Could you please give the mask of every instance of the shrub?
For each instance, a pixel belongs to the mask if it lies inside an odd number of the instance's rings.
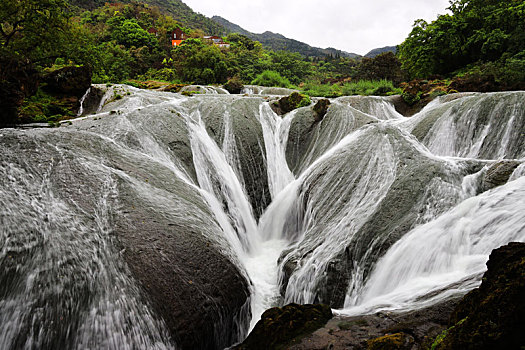
[[[278,72],[269,70],[265,70],[254,79],[251,83],[254,85],[258,85],[270,87],[277,87],[290,88],[291,84],[289,80],[281,76]]]

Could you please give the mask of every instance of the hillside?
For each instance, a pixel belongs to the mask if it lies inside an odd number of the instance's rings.
[[[140,2],[152,5],[158,7],[161,12],[172,17],[186,27],[203,30],[206,34],[221,35],[226,34],[226,29],[216,22],[201,14],[195,12],[188,6],[180,0],[135,0],[136,2]],[[106,1],[108,0],[70,0],[71,5],[90,10],[102,6],[108,2],[130,3],[133,0]]]
[[[377,48],[376,48],[367,53],[364,57],[373,58],[383,53],[389,52],[393,52],[395,54],[397,51],[397,47],[395,46],[385,46],[387,47]]]
[[[266,48],[276,51],[283,50],[297,52],[306,57],[324,57],[328,55],[346,57],[351,58],[360,57],[360,55],[354,53],[350,53],[332,48],[328,48],[324,49],[311,46],[305,43],[292,39],[290,39],[282,35],[268,31],[261,34],[252,33],[233,23],[219,16],[213,16],[211,19],[223,27],[230,32],[242,34],[253,40],[259,41]]]

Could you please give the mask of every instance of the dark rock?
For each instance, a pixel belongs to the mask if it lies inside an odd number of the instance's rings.
[[[306,305],[291,304],[280,308],[273,308],[264,312],[260,320],[248,337],[243,343],[233,349],[285,349],[291,343],[301,337],[309,334],[323,326],[332,318],[332,310],[326,305],[319,304],[315,305],[310,304]]]
[[[515,242],[493,250],[487,263],[488,271],[484,274],[481,286],[465,296],[455,309],[450,318],[449,325],[450,327],[443,339],[435,341],[436,349],[521,349],[525,344],[524,332],[525,325],[525,243]]]
[[[350,349],[428,349],[434,338],[444,330],[447,326],[449,315],[461,298],[454,298],[423,309],[406,312],[381,312],[371,315],[357,316],[353,317],[337,316],[328,321],[326,325],[287,348],[291,350],[320,349],[345,350]]]
[[[8,127],[17,124],[18,109],[22,104],[25,96],[21,89],[19,85],[15,83],[6,81],[2,81],[0,84],[0,127]]]
[[[316,114],[316,119],[317,121],[321,121],[324,117],[326,114],[331,103],[328,99],[321,99],[314,105],[313,109]]]
[[[80,98],[87,90],[91,86],[92,70],[89,66],[68,66],[54,71],[46,75],[43,80],[47,85],[46,90],[51,93],[61,95],[71,95]]]
[[[83,102],[83,111],[82,115],[86,115],[93,114],[97,112],[101,101],[105,93],[106,92],[102,89],[94,86],[92,86],[88,93]]]
[[[10,59],[7,57],[0,57],[0,127],[6,127],[13,126],[19,122],[18,117],[18,110],[25,98],[34,94],[37,90],[40,78],[37,71],[29,64],[15,59]]]
[[[271,107],[277,115],[284,115],[288,113],[297,108],[306,106],[310,105],[311,101],[309,97],[305,95],[301,94],[297,92],[294,92],[288,96],[283,97],[276,101],[270,104]]]
[[[227,81],[229,82],[227,82],[223,87],[231,94],[240,94],[244,87],[244,86],[242,82],[238,76],[237,76]]]
[[[491,189],[505,184],[508,180],[516,168],[521,164],[519,161],[507,160],[502,160],[492,165],[487,171],[483,178],[482,183],[482,191],[486,191]]]

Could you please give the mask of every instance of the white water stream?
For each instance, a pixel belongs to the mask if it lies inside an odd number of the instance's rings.
[[[76,269],[89,270],[82,262],[82,255],[98,254],[97,264],[106,264],[110,270],[99,287],[99,304],[116,304],[114,314],[122,313],[125,320],[132,320],[135,311],[146,324],[129,336],[118,316],[108,322],[111,305],[100,316],[94,306],[84,325],[100,322],[102,328],[115,324],[115,342],[135,348],[169,348],[164,327],[134,291],[121,300],[107,284],[135,291],[132,281],[118,274],[122,268],[103,246],[110,245],[111,219],[115,204],[107,198],[118,197],[115,175],[151,202],[158,200],[164,216],[169,215],[223,245],[222,252],[231,258],[251,285],[251,329],[266,309],[291,302],[305,303],[320,302],[338,305],[337,313],[355,315],[386,309],[411,309],[426,306],[477,287],[490,251],[511,241],[525,241],[525,165],[516,167],[507,184],[481,193],[482,183],[492,162],[503,158],[524,159],[525,93],[475,94],[452,100],[438,100],[411,119],[401,117],[386,98],[343,98],[334,100],[325,118],[301,129],[308,107],[280,117],[273,112],[264,98],[221,95],[213,88],[213,96],[184,97],[114,85],[107,92],[95,117],[110,120],[100,128],[91,117],[78,120],[79,130],[59,131],[68,139],[96,137],[91,146],[103,142],[118,150],[119,156],[149,165],[151,181],[142,182],[127,169],[110,170],[106,156],[93,151],[50,139],[46,147],[90,160],[85,169],[108,177],[94,223],[89,222],[90,213],[55,198],[48,178],[24,173],[23,166],[1,163],[2,187],[0,263],[5,264],[16,244],[29,247],[38,243],[16,243],[14,228],[46,214],[44,206],[54,204],[51,221],[41,228],[49,238],[61,228],[77,226],[63,248],[71,247]],[[21,327],[13,314],[27,317],[25,303],[36,303],[29,295],[25,300],[4,297],[0,302],[3,317],[12,318],[0,334],[9,349]],[[258,219],[253,205],[264,202],[247,189],[254,180],[267,185],[257,195],[270,197],[271,202]],[[189,190],[173,198],[167,186],[173,182]],[[105,330],[94,335],[81,330],[77,339],[106,336]],[[61,297],[68,286],[60,285],[49,293]],[[208,228],[203,225],[206,209],[214,215]],[[200,194],[208,207],[193,211],[200,203],[193,193]],[[260,140],[250,139],[238,131],[260,133]],[[12,214],[23,212],[23,205],[33,210],[18,220]],[[220,114],[220,128],[208,119],[213,113]],[[28,266],[28,277],[40,273],[40,267]],[[120,91],[130,92],[121,100],[109,102]],[[253,155],[260,151],[264,164],[254,164]],[[18,150],[4,144],[5,151],[14,158]],[[9,137],[24,139],[19,132],[7,131]],[[42,182],[40,192],[32,182],[32,176]],[[212,237],[214,228],[219,226],[222,237]],[[91,252],[84,252],[89,244],[99,247]],[[90,340],[76,340],[79,349]],[[92,239],[86,239],[85,232],[96,232]],[[92,344],[106,344],[104,338]],[[12,185],[25,180],[25,186]],[[34,222],[27,230],[41,224]],[[183,148],[186,137],[188,152]],[[75,218],[72,212],[83,213]]]

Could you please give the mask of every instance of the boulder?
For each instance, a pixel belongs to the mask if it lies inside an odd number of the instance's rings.
[[[242,82],[238,76],[235,76],[226,83],[223,87],[225,89],[231,94],[240,94],[241,92],[244,88],[244,86]]]
[[[59,95],[66,95],[75,96],[79,98],[84,94],[91,85],[92,73],[91,67],[87,66],[69,66],[55,70],[44,76],[43,80],[47,85],[45,88],[48,92]]]
[[[327,112],[330,105],[330,100],[326,99],[321,99],[314,105],[313,110],[316,115],[316,119],[317,121],[321,121],[323,119]]]
[[[290,350],[321,349],[341,350],[352,349],[428,349],[434,338],[446,328],[450,314],[461,298],[453,298],[429,307],[417,310],[404,312],[379,312],[375,314],[359,316],[337,316],[331,319],[322,327],[287,348]]]
[[[451,349],[521,349],[525,344],[523,333],[525,326],[525,243],[514,242],[500,248],[493,250],[487,263],[488,270],[483,277],[481,286],[466,295],[453,312],[449,321],[450,328],[441,336],[437,338],[432,347],[438,350]]]
[[[288,113],[297,108],[307,106],[311,104],[311,100],[308,96],[301,94],[297,92],[294,92],[288,96],[283,97],[276,101],[275,101],[269,105],[275,113],[279,115],[284,115]]]
[[[514,171],[521,163],[519,161],[507,160],[502,160],[492,165],[487,171],[483,178],[482,183],[482,191],[486,191],[499,186],[503,185],[507,182]]]
[[[286,349],[287,345],[302,337],[311,333],[325,325],[327,321],[331,319],[333,315],[329,306],[320,304],[315,305],[311,304],[307,305],[290,304],[281,308],[277,307],[265,311],[253,330],[245,341],[233,349],[255,349]]]
[[[33,95],[37,90],[39,83],[39,77],[38,73],[32,66],[14,59],[10,59],[6,57],[0,57],[0,127],[8,127],[18,123],[18,110],[26,97]]]

